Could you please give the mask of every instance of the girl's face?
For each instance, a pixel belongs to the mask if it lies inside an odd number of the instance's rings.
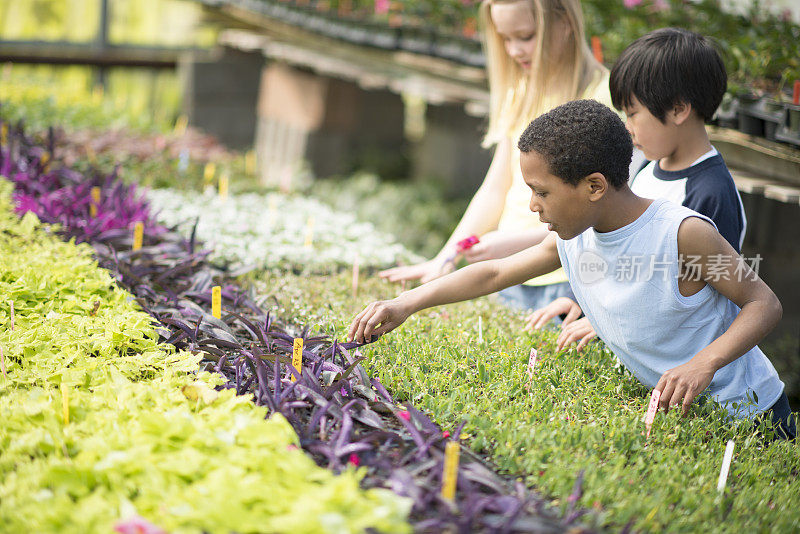
[[[527,0],[521,0],[516,2],[506,3],[495,3],[490,6],[490,13],[491,19],[499,35],[503,40],[506,52],[510,58],[517,62],[523,69],[527,70],[531,68],[532,58],[535,51],[537,41],[536,37],[537,29],[533,13]]]

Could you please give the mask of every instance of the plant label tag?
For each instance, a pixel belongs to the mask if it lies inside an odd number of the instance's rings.
[[[100,202],[101,198],[101,192],[100,187],[92,187],[90,191],[91,202],[90,203],[90,216],[93,218],[97,217],[98,210],[98,206]]]
[[[68,387],[62,383],[61,385],[62,403],[62,413],[64,425],[69,424],[69,394]]]
[[[793,100],[792,100],[794,105],[800,105],[800,80],[795,80],[793,87]]]
[[[10,307],[10,330],[13,332],[15,328],[15,308],[14,301],[10,299],[9,303]]]
[[[527,388],[529,392],[530,390],[538,357],[537,349],[532,348],[530,352],[529,359],[527,367],[527,379],[528,377]]]
[[[650,433],[652,424],[656,415],[661,394],[661,391],[653,389],[645,418],[646,432],[646,437],[649,438]]]
[[[134,228],[132,250],[137,251],[142,248],[143,242],[144,226],[143,222],[139,221],[135,223]]]
[[[212,314],[216,319],[221,319],[221,286],[213,286],[212,289]]]
[[[229,180],[229,176],[227,172],[221,175],[219,179],[219,195],[222,200],[226,200],[228,196]]]
[[[45,151],[41,156],[40,161],[43,171],[46,172],[49,170],[49,164],[51,157],[49,153],[50,152]]]
[[[293,351],[292,364],[294,368],[298,371],[298,375],[302,373],[302,362],[303,340],[302,338],[295,338],[293,344]],[[294,374],[292,374],[291,379],[292,382],[296,382],[296,378]]]
[[[255,152],[251,149],[246,152],[245,157],[245,171],[247,175],[254,175],[256,170],[256,156]]]
[[[718,492],[724,492],[731,462],[735,444],[732,439],[727,442],[717,486]]]
[[[212,162],[207,162],[204,168],[204,181],[205,185],[212,185],[214,177],[216,173],[216,165]]]
[[[358,291],[360,262],[357,255],[353,263],[352,282],[352,290],[353,296],[356,296]]]
[[[3,123],[0,127],[0,145],[6,145],[7,143],[8,131],[8,127],[7,123]]]
[[[188,124],[188,119],[186,115],[180,115],[176,121],[174,128],[174,133],[177,137],[181,137],[185,134]]]
[[[306,232],[304,246],[306,248],[312,248],[313,243],[315,220],[313,216],[309,216],[306,227]]]
[[[446,500],[453,502],[455,498],[460,450],[460,444],[455,441],[448,441],[445,448],[445,455],[443,475],[443,481],[441,493],[442,497]]]

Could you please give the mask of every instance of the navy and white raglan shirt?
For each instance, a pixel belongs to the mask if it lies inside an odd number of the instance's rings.
[[[712,147],[712,150],[703,155],[688,168],[676,171],[665,171],[659,166],[658,161],[653,161],[642,168],[631,183],[631,190],[638,196],[653,199],[667,199],[708,217],[715,223],[720,233],[737,252],[741,252],[746,228],[746,219],[743,204],[730,172],[716,149]]]

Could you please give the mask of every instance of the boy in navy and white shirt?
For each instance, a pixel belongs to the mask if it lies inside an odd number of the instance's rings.
[[[651,161],[641,169],[631,182],[631,189],[638,196],[655,199],[666,199],[691,209],[712,219],[720,232],[736,251],[740,253],[746,230],[746,217],[742,201],[731,175],[718,151],[713,148],[692,163],[688,168],[675,171],[668,171],[661,168],[658,161]]]

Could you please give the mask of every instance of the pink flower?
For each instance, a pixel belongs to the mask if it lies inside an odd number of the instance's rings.
[[[385,14],[389,12],[390,6],[390,0],[375,0],[374,9],[375,14]]]
[[[348,459],[348,463],[356,467],[360,466],[360,459],[358,455],[354,453],[351,453]]]
[[[442,434],[443,438],[445,438],[445,439],[450,437],[450,432],[448,431],[444,431]]]
[[[166,531],[139,516],[134,516],[126,520],[118,522],[113,529],[120,534],[167,534]]]
[[[669,5],[667,1],[668,0],[654,0],[653,5],[655,11],[664,11],[668,9],[669,9]]]
[[[411,416],[410,415],[409,411],[405,410],[403,410],[398,412],[398,416],[406,421],[410,421]]]
[[[456,247],[457,252],[461,253],[471,248],[479,242],[479,237],[472,235],[462,240],[457,242]]]
[[[623,0],[623,3],[626,8],[631,9],[641,4],[643,0]]]

